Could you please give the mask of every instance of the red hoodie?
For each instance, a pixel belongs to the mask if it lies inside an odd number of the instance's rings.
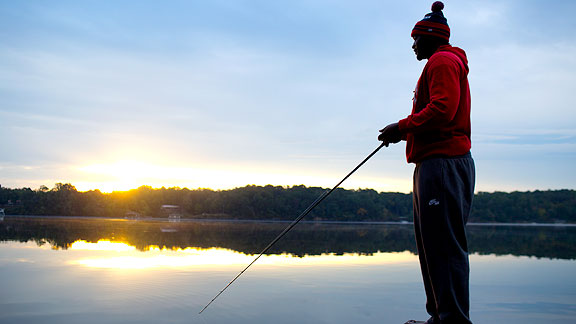
[[[454,156],[466,154],[470,151],[471,145],[470,137],[471,133],[470,111],[471,105],[469,86],[467,78],[468,72],[468,63],[465,52],[459,48],[448,45],[443,45],[428,59],[417,85],[414,95],[412,113],[406,118],[399,121],[399,129],[407,141],[406,154],[408,163],[416,163],[433,156]]]

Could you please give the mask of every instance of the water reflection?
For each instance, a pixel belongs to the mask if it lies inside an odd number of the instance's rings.
[[[165,252],[169,250],[186,255],[194,254],[200,260],[209,251],[214,254],[209,257],[217,260],[224,251],[231,251],[239,254],[227,254],[224,258],[231,260],[250,257],[256,254],[284,228],[286,224],[268,223],[185,222],[173,223],[158,221],[138,221],[87,219],[43,218],[10,218],[0,224],[0,241],[36,242],[39,246],[48,244],[54,249],[126,249],[130,252],[161,250]],[[299,224],[274,247],[270,250],[269,254],[303,258],[311,256],[344,255],[355,255],[370,256],[383,252],[392,253],[405,252],[416,253],[411,225],[359,225]],[[528,256],[563,259],[576,259],[576,227],[533,227],[471,226],[469,230],[469,245],[471,253],[501,255]],[[245,259],[237,262],[245,264]]]
[[[286,324],[402,323],[411,318],[425,318],[423,289],[410,225],[347,225],[301,224],[280,241],[272,253],[264,256],[202,316],[196,315],[216,293],[248,264],[258,252],[284,228],[286,224],[209,223],[47,218],[7,218],[0,225],[0,276],[5,294],[0,294],[0,323],[44,323],[48,324],[91,323],[145,324],[166,323],[232,323],[236,324],[265,323]],[[535,324],[552,322],[571,323],[576,319],[575,301],[576,228],[490,227],[469,227],[472,269],[471,278],[472,317],[475,323]]]
[[[125,243],[121,242],[112,242],[108,240],[100,240],[96,243],[88,242],[84,240],[79,240],[74,242],[70,246],[70,250],[79,250],[102,251],[114,251],[118,252],[129,251],[135,251],[136,249],[135,247]]]
[[[71,264],[92,268],[124,270],[128,269],[135,270],[169,268],[187,268],[191,267],[195,269],[214,268],[222,266],[243,265],[247,264],[253,260],[255,255],[247,254],[224,248],[211,248],[205,249],[189,247],[183,249],[179,248],[175,249],[161,248],[157,246],[149,246],[143,251],[138,251],[135,247],[123,242],[114,242],[107,240],[100,240],[95,243],[79,240],[70,244],[69,251],[97,251],[102,253],[71,261]],[[386,264],[413,261],[416,257],[409,252],[397,253],[389,253],[379,252],[368,256],[355,253],[346,253],[342,255],[338,255],[331,253],[326,253],[319,255],[312,255],[298,256],[288,253],[264,255],[259,260],[259,266],[329,266],[342,263],[359,265],[380,264]]]

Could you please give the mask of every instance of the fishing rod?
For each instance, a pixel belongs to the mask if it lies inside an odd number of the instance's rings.
[[[288,226],[273,240],[262,250],[258,256],[239,273],[198,313],[200,314],[207,308],[235,281],[253,264],[276,243],[317,206],[355,172],[384,146],[389,146],[383,142],[370,154],[329,191],[326,191],[321,195],[305,210]]]

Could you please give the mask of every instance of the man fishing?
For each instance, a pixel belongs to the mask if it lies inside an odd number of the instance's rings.
[[[387,145],[405,140],[407,161],[414,164],[413,189],[414,227],[421,269],[426,295],[426,309],[431,318],[424,322],[410,320],[405,323],[450,324],[471,324],[469,316],[469,267],[467,243],[465,228],[472,203],[475,179],[475,168],[471,153],[470,93],[467,77],[468,71],[467,58],[464,50],[449,45],[450,29],[442,11],[445,5],[438,0],[432,6],[432,11],[416,24],[411,34],[414,40],[413,48],[418,60],[428,60],[422,72],[414,93],[412,113],[406,118],[387,126],[381,130],[378,139]]]

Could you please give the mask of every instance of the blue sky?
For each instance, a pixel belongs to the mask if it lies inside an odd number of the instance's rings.
[[[411,49],[410,29],[430,10],[431,1],[266,1],[244,0],[180,1],[0,1],[0,184],[6,188],[52,186],[57,182],[70,182],[79,189],[124,190],[142,185],[224,189],[253,184],[333,186],[379,144],[376,139],[379,129],[410,114],[412,92],[425,62],[417,62]],[[451,43],[466,50],[470,61],[470,82],[472,94],[473,152],[477,168],[477,191],[499,191],[576,188],[576,113],[571,95],[576,93],[576,23],[571,14],[576,11],[575,1],[445,1],[445,14],[452,30]],[[373,188],[380,191],[410,191],[413,166],[405,163],[404,143],[384,149],[343,185],[347,188]]]

